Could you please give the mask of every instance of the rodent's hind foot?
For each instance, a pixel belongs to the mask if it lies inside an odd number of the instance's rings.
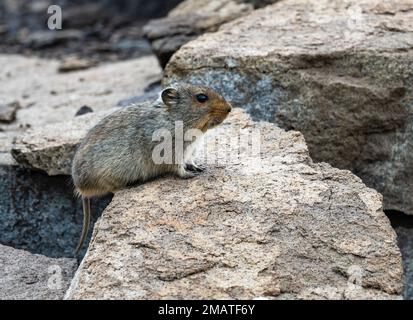
[[[193,172],[197,172],[199,173],[205,171],[206,168],[204,166],[196,164],[197,163],[187,163],[189,164],[185,164],[185,169],[190,171]]]

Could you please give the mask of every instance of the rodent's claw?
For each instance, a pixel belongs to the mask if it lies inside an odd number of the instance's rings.
[[[202,172],[206,170],[206,167],[202,165],[195,164],[195,167],[198,172]]]
[[[198,172],[192,171],[184,171],[186,172],[180,175],[182,177],[180,178],[187,179],[192,178],[199,174]]]
[[[188,170],[187,165],[184,165],[179,167],[178,172],[179,177],[180,177],[184,179],[188,179],[194,177],[200,173],[196,171],[189,171],[189,168]]]
[[[185,170],[191,171],[194,172],[195,170],[195,166],[191,164],[187,164],[189,163],[185,164]]]
[[[191,172],[195,172],[199,173],[204,171],[205,169],[205,167],[200,165],[194,164],[196,163],[190,163],[192,164],[187,164],[185,165],[185,169],[191,171]]]

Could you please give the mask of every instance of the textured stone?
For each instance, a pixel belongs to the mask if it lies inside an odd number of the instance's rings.
[[[84,59],[81,59],[77,57],[68,57],[61,62],[58,68],[59,73],[60,72],[69,72],[87,69],[95,65],[96,64],[92,61]]]
[[[11,154],[10,151],[12,147],[15,138],[14,133],[8,132],[1,132],[0,130],[0,165],[11,165],[15,164],[15,160],[13,159]]]
[[[254,118],[274,122],[284,128],[299,130],[304,134],[314,160],[328,162],[336,167],[349,169],[361,177],[368,186],[373,187],[383,194],[385,208],[413,214],[413,117],[413,1],[393,1],[383,4],[380,0],[347,1],[287,0],[266,7],[222,26],[218,32],[206,34],[183,46],[173,57],[167,67],[164,83],[180,80],[209,85],[225,94],[237,106],[245,108]]]
[[[84,28],[88,26],[91,26],[99,22],[103,23],[110,19],[113,12],[110,12],[109,8],[102,3],[87,3],[85,4],[78,4],[72,7],[66,8],[62,10],[64,27],[65,28],[69,27],[74,28]]]
[[[325,163],[316,164],[311,161],[303,136],[297,131],[286,132],[269,123],[251,121],[243,111],[235,109],[224,123],[208,135],[199,155],[199,163],[208,160],[207,171],[195,178],[187,180],[167,177],[118,192],[95,226],[91,245],[66,294],[66,299],[174,299],[227,298],[248,299],[252,298],[309,299],[399,299],[402,288],[402,273],[401,256],[396,244],[396,235],[383,212],[380,194],[364,185],[360,179],[347,170],[338,170]],[[258,130],[260,134],[251,135],[260,139],[260,153],[253,153],[244,143],[251,133]]]
[[[84,115],[85,114],[94,112],[93,111],[93,109],[85,105],[78,109],[78,110],[75,115],[76,116]]]
[[[49,175],[70,175],[71,171],[71,164],[77,145],[87,132],[91,128],[100,120],[105,116],[117,109],[115,108],[109,110],[91,113],[76,117],[73,119],[65,122],[48,125],[30,130],[17,137],[11,151],[12,155],[17,162],[25,167],[46,172]]]
[[[405,299],[413,300],[413,225],[410,220],[410,227],[398,226],[395,229],[397,234],[398,244],[402,254],[404,268],[405,286],[403,295]]]
[[[0,243],[6,245],[51,257],[73,257],[81,233],[83,216],[81,200],[74,195],[74,188],[70,178],[66,176],[55,176],[51,177],[45,174],[17,166],[0,154]],[[104,198],[92,200],[92,225],[110,201],[111,195]],[[79,257],[83,256],[86,250],[81,250]],[[86,243],[90,240],[91,232]]]
[[[31,33],[26,37],[19,39],[25,45],[35,49],[40,49],[49,47],[64,43],[70,41],[75,40],[79,40],[83,37],[83,33],[78,30],[69,29],[65,30],[61,30],[57,31],[53,30],[43,30],[35,31]]]
[[[61,122],[73,118],[77,110],[83,105],[87,105],[97,111],[110,109],[123,99],[142,93],[147,84],[159,79],[161,70],[155,57],[151,56],[119,62],[104,64],[84,70],[62,74],[58,72],[59,61],[51,59],[28,58],[16,55],[0,55],[0,63],[2,70],[0,77],[0,101],[18,100],[22,107],[17,111],[15,123],[8,125],[2,125],[3,130],[8,130],[42,126],[46,124]]]
[[[155,101],[159,96],[160,91],[161,92],[162,88],[160,82],[161,81],[157,81],[148,85],[148,86],[143,94],[127,98],[118,102],[117,106],[125,107],[130,105],[133,104],[138,104],[149,101]]]
[[[151,43],[153,49],[159,60],[162,67],[166,67],[165,66],[173,54],[184,44],[206,32],[214,32],[223,24],[251,12],[256,7],[263,6],[267,4],[276,2],[277,0],[258,1],[248,0],[215,0],[211,1],[197,0],[186,0],[181,3],[169,13],[167,17],[158,19],[152,20],[145,26],[144,33]]]
[[[35,254],[5,246],[0,244],[0,300],[45,300],[53,300],[62,299],[68,287],[77,267],[77,263],[76,259],[63,258],[57,259]]]
[[[9,123],[15,120],[15,116],[17,111],[21,106],[20,106],[19,102],[15,101],[7,104],[0,104],[0,122],[5,122]]]
[[[10,153],[13,139],[17,138],[17,142],[30,136],[42,142],[49,138],[54,139],[60,137],[63,144],[67,144],[71,134],[84,134],[84,131],[75,132],[79,126],[68,127],[67,122],[82,122],[79,117],[74,118],[80,108],[85,105],[92,108],[98,116],[100,111],[104,112],[116,106],[118,102],[132,96],[143,94],[147,84],[159,80],[161,71],[155,57],[151,56],[132,60],[102,65],[85,70],[62,74],[58,72],[59,62],[55,60],[48,60],[11,55],[0,55],[0,63],[3,67],[0,77],[0,101],[8,101],[19,100],[21,107],[16,111],[15,120],[11,123],[2,123],[0,130],[0,153]],[[39,132],[39,136],[33,135],[33,132]],[[58,168],[54,174],[61,174]],[[23,158],[23,162],[27,165],[27,160]],[[57,141],[48,141],[52,144]],[[56,132],[48,132],[49,129]]]

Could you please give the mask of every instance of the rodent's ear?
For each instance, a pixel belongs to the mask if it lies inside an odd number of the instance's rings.
[[[179,97],[179,93],[175,88],[169,87],[162,91],[161,96],[163,103],[168,106],[172,107],[178,104],[180,96]]]

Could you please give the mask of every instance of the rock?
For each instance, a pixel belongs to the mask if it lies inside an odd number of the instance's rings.
[[[126,39],[122,40],[119,40],[118,42],[114,44],[115,50],[118,50],[124,52],[132,52],[137,51],[142,53],[142,55],[148,55],[152,53],[152,51],[151,47],[146,39],[142,38],[143,39],[131,40]]]
[[[83,106],[76,112],[75,116],[78,116],[93,112],[93,109],[90,107],[85,105]]]
[[[96,113],[87,114],[61,123],[52,124],[31,130],[17,137],[11,151],[14,158],[17,162],[25,167],[46,172],[49,175],[71,175],[71,163],[77,146],[80,141],[86,134],[89,129],[105,116],[117,109],[115,108],[109,110]]]
[[[111,12],[101,3],[89,3],[73,6],[62,10],[63,18],[63,27],[79,28],[83,28],[88,26],[92,26],[99,22],[103,22],[111,17]]]
[[[63,258],[57,259],[35,254],[5,246],[0,244],[0,280],[0,300],[59,300],[63,298],[64,294],[77,267],[77,263],[75,259]]]
[[[10,139],[10,135],[3,134],[4,138],[3,144],[0,135],[0,153],[10,151],[15,160],[24,167],[45,172],[49,175],[70,175],[71,169],[71,162],[77,145],[89,129],[95,125],[102,118],[116,110],[116,107],[96,111],[85,105],[77,110],[75,114],[70,116],[67,121],[54,123],[41,126],[37,125],[16,136],[13,143]],[[121,100],[116,104],[122,108],[131,104],[136,104],[151,100],[153,101],[157,99],[160,89],[160,85],[158,79],[154,82],[150,82],[150,85],[142,88],[142,94],[126,99]],[[103,106],[95,105],[101,108]]]
[[[143,37],[142,30],[143,26],[149,19],[166,15],[167,11],[180,0],[173,0],[169,1],[159,0],[151,1],[150,5],[146,0],[132,1],[129,8],[118,1],[105,0],[91,1],[41,0],[31,1],[11,0],[9,4],[3,4],[4,1],[0,1],[0,34],[2,38],[0,45],[0,52],[7,53],[16,53],[28,56],[40,56],[46,58],[60,59],[68,54],[75,54],[86,59],[92,58],[99,62],[110,61],[126,60],[151,54],[150,45]],[[62,29],[48,30],[48,23],[52,15],[46,11],[50,5],[60,5],[62,16]],[[99,46],[100,43],[106,43],[106,48]],[[154,15],[142,18],[147,13]],[[132,12],[134,7],[140,11]],[[120,40],[114,42],[112,38]],[[99,50],[105,48],[105,52]]]
[[[106,110],[114,107],[118,101],[143,92],[147,84],[159,79],[161,70],[155,57],[149,56],[131,60],[100,65],[86,70],[61,74],[57,72],[59,64],[58,60],[48,59],[28,58],[15,55],[0,55],[0,63],[3,67],[3,71],[0,75],[0,80],[2,84],[0,88],[0,101],[6,101],[12,98],[17,99],[24,95],[29,97],[20,101],[22,107],[17,113],[16,125],[37,127],[47,124],[60,122],[72,118],[80,106],[85,105],[93,106],[95,111]],[[5,76],[9,73],[10,77]]]
[[[135,95],[143,94],[147,84],[159,79],[161,70],[155,57],[149,56],[131,60],[100,65],[86,70],[67,73],[57,73],[59,61],[51,59],[28,58],[15,55],[0,55],[0,64],[3,68],[0,74],[0,101],[9,101],[18,100],[22,107],[17,110],[15,122],[0,125],[5,132],[0,132],[0,142],[7,135],[20,136],[29,128],[33,129],[42,128],[47,125],[73,119],[80,106],[85,105],[92,106],[96,112],[108,110],[116,106],[119,101]],[[1,148],[1,152],[11,152]]]
[[[167,177],[118,192],[95,226],[92,242],[66,294],[67,299],[244,299],[258,298],[299,299],[399,299],[402,288],[402,265],[395,234],[382,210],[381,196],[374,190],[366,187],[360,179],[347,170],[338,170],[325,163],[316,164],[311,161],[303,136],[299,132],[282,130],[272,124],[264,122],[252,122],[242,110],[236,108],[224,124],[209,134],[198,160],[205,163],[207,154],[207,171],[190,180]],[[253,149],[245,141],[255,142]]]
[[[404,214],[399,212],[386,212],[386,213],[390,220],[392,225],[395,230],[397,234],[397,241],[402,255],[404,270],[405,285],[404,290],[404,299],[413,300],[413,217]]]
[[[132,17],[136,20],[146,20],[151,19],[155,17],[160,17],[164,16],[182,0],[167,0],[169,1],[161,0],[150,1],[144,0],[136,0],[132,1],[128,0],[117,0],[110,3],[122,12],[126,13],[130,17]]]
[[[169,12],[168,16],[175,16],[183,14],[192,14],[195,12],[205,12],[210,13],[214,12],[219,14],[223,14],[232,8],[235,8],[239,6],[246,6],[254,8],[260,8],[265,6],[269,4],[272,4],[280,0],[213,0],[208,2],[200,0],[184,0]]]
[[[21,107],[18,101],[16,101],[6,104],[0,104],[0,122],[4,122],[9,123],[14,121],[17,110]]]
[[[4,156],[3,157],[6,155],[10,157],[11,159],[11,156],[10,151],[13,145],[15,137],[13,133],[7,132],[1,132],[0,130],[0,156]],[[4,161],[0,161],[0,164],[6,163],[10,163],[9,161],[3,162]]]
[[[54,46],[68,41],[75,40],[79,40],[83,37],[83,33],[78,30],[67,29],[65,30],[41,30],[32,32],[27,35],[28,36],[19,40],[27,46],[35,49],[39,49]]]
[[[26,169],[18,166],[5,156],[10,154],[0,153],[0,243],[6,245],[55,258],[62,257],[73,257],[76,246],[81,232],[83,216],[81,200],[75,196],[73,184],[68,176],[55,176],[51,177],[45,174]],[[111,195],[105,198],[92,200],[92,225],[100,215],[110,201]],[[81,250],[79,257],[83,256],[86,250]]]
[[[151,20],[145,27],[144,30],[145,35],[151,43],[153,49],[159,60],[162,67],[166,67],[165,66],[173,54],[184,44],[194,39],[205,32],[214,32],[223,24],[248,13],[252,11],[254,7],[259,7],[267,4],[276,2],[277,0],[258,1],[248,0],[215,0],[211,1],[197,0],[186,0],[181,3],[168,14],[169,17]]]
[[[402,253],[404,268],[405,286],[403,295],[405,299],[413,300],[413,227],[408,228],[400,226],[395,229],[398,236],[398,244]]]
[[[26,4],[28,5],[27,8],[30,13],[34,13],[41,14],[47,12],[48,8],[51,4],[51,1],[49,0],[40,0]]]
[[[152,48],[153,52],[157,55],[159,62],[163,69],[169,61],[171,57],[181,46],[190,41],[196,38],[199,34],[194,35],[177,35],[168,37],[168,36],[157,39],[151,38],[148,35],[148,39],[151,43]],[[163,24],[164,22],[153,21],[147,28],[157,28],[156,24]]]
[[[74,193],[74,188],[70,178],[66,176],[49,176],[43,173],[24,168],[16,163],[10,152],[15,138],[11,132],[2,132],[0,138],[0,243],[6,245],[51,257],[73,257],[76,246],[81,232],[83,216],[81,201]],[[110,201],[111,195],[102,199],[93,199],[92,204],[92,225]],[[84,117],[89,117],[93,114],[77,117],[76,120],[83,121]],[[81,250],[79,257],[83,256],[86,250]],[[69,146],[64,150],[70,150]],[[60,134],[55,131],[56,136]]]
[[[0,35],[3,35],[7,33],[7,31],[8,31],[6,26],[4,25],[0,25]]]
[[[349,169],[361,177],[366,184],[384,194],[384,209],[391,209],[413,214],[413,132],[413,65],[413,2],[386,2],[385,9],[379,0],[347,1],[290,0],[281,2],[255,11],[223,26],[217,32],[204,35],[182,47],[172,58],[165,71],[164,85],[177,80],[182,80],[209,85],[227,95],[234,105],[245,108],[254,118],[274,122],[284,128],[298,130],[303,133],[309,146],[311,157],[317,161],[326,161],[336,167]]]
[[[157,81],[150,84],[150,85],[146,87],[143,94],[136,96],[135,96],[119,101],[117,105],[123,107],[129,106],[129,105],[142,103],[148,101],[155,101],[159,96],[160,91],[161,92],[162,88],[160,82],[161,81]]]
[[[79,57],[70,57],[65,59],[59,64],[58,71],[63,73],[66,72],[82,70],[87,69],[97,64],[92,61],[78,58]]]

